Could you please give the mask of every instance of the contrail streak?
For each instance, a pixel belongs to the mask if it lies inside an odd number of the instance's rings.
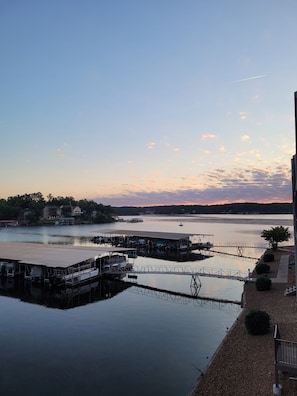
[[[235,83],[247,81],[251,80],[258,79],[266,77],[266,75],[257,75],[259,76],[254,76],[250,77],[237,80],[232,81],[232,83]]]

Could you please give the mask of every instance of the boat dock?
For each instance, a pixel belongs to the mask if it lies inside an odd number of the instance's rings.
[[[125,230],[115,230],[111,231],[109,230],[91,240],[95,243],[110,243],[114,246],[130,248],[137,248],[138,252],[142,251],[150,252],[159,250],[160,251],[177,252],[199,250],[208,250],[214,246],[212,241],[214,236],[211,234],[195,234],[164,232]]]
[[[13,278],[17,276],[22,276],[25,280],[50,285],[64,285],[73,286],[88,281],[106,274],[111,274],[115,271],[124,273],[126,269],[131,269],[133,265],[128,256],[134,250],[130,248],[113,247],[58,245],[49,245],[34,243],[12,242],[0,242],[0,276]]]

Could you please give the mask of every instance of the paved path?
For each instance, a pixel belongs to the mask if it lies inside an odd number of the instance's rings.
[[[280,259],[277,275],[277,277],[271,279],[273,283],[288,283],[288,275],[289,263],[290,255],[282,255]]]

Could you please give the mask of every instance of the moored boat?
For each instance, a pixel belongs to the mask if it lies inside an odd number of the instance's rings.
[[[143,219],[139,218],[135,217],[137,218],[133,218],[126,221],[129,223],[134,223],[143,222]]]
[[[46,245],[29,243],[9,242],[0,242],[0,247],[2,258],[0,262],[0,277],[13,278],[18,275],[22,277],[25,281],[52,286],[72,286],[87,282],[107,274],[114,274],[116,276],[121,271],[123,274],[133,267],[133,261],[129,253],[135,258],[136,255],[131,254],[136,250],[129,248],[107,247],[99,247],[93,248],[86,246],[77,247],[75,246]]]

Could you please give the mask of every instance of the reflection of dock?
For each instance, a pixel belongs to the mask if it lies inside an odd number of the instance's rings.
[[[231,304],[242,305],[242,302],[240,301],[231,300],[212,297],[203,296],[199,296],[197,290],[194,293],[190,294],[179,292],[172,291],[159,288],[141,284],[136,284],[133,282],[121,281],[121,283],[126,283],[134,287],[130,290],[136,292],[137,291],[142,294],[151,295],[155,297],[160,298],[160,296],[167,295],[184,298],[184,299],[188,299],[200,300],[206,302],[214,302],[224,304]],[[146,290],[146,292],[141,293],[140,290]]]
[[[98,279],[97,281],[79,286],[70,288],[49,288],[37,285],[26,283],[20,279],[4,278],[0,279],[0,295],[18,299],[24,302],[45,306],[49,308],[65,309],[69,309],[108,299],[113,297],[132,286],[123,282],[116,282],[112,280],[104,279]]]
[[[246,282],[251,280],[249,272],[247,276],[242,275],[241,271],[235,270],[217,269],[212,267],[206,268],[205,267],[192,269],[191,267],[182,265],[174,267],[170,266],[166,268],[166,266],[154,267],[150,266],[138,268],[140,269],[135,268],[131,271],[127,271],[128,279],[134,279],[134,281],[128,283],[141,287],[145,289],[163,292],[166,292],[172,295],[176,295],[191,298],[200,298],[198,296],[201,286],[201,282],[200,277],[206,277],[232,280],[237,281],[242,281]],[[171,291],[137,283],[138,275],[146,275],[144,274],[169,275],[182,275],[189,276],[191,279],[190,287],[191,291],[191,295],[179,292]],[[200,299],[210,300],[228,303],[234,303],[241,304],[241,303],[233,301],[214,298],[202,297]]]
[[[156,250],[158,249],[153,250],[142,248],[138,248],[137,251],[137,255],[143,257],[147,257],[164,260],[167,261],[186,262],[202,260],[203,260],[212,256],[210,254],[206,256],[204,254],[191,251],[184,251],[178,252],[170,251]]]

